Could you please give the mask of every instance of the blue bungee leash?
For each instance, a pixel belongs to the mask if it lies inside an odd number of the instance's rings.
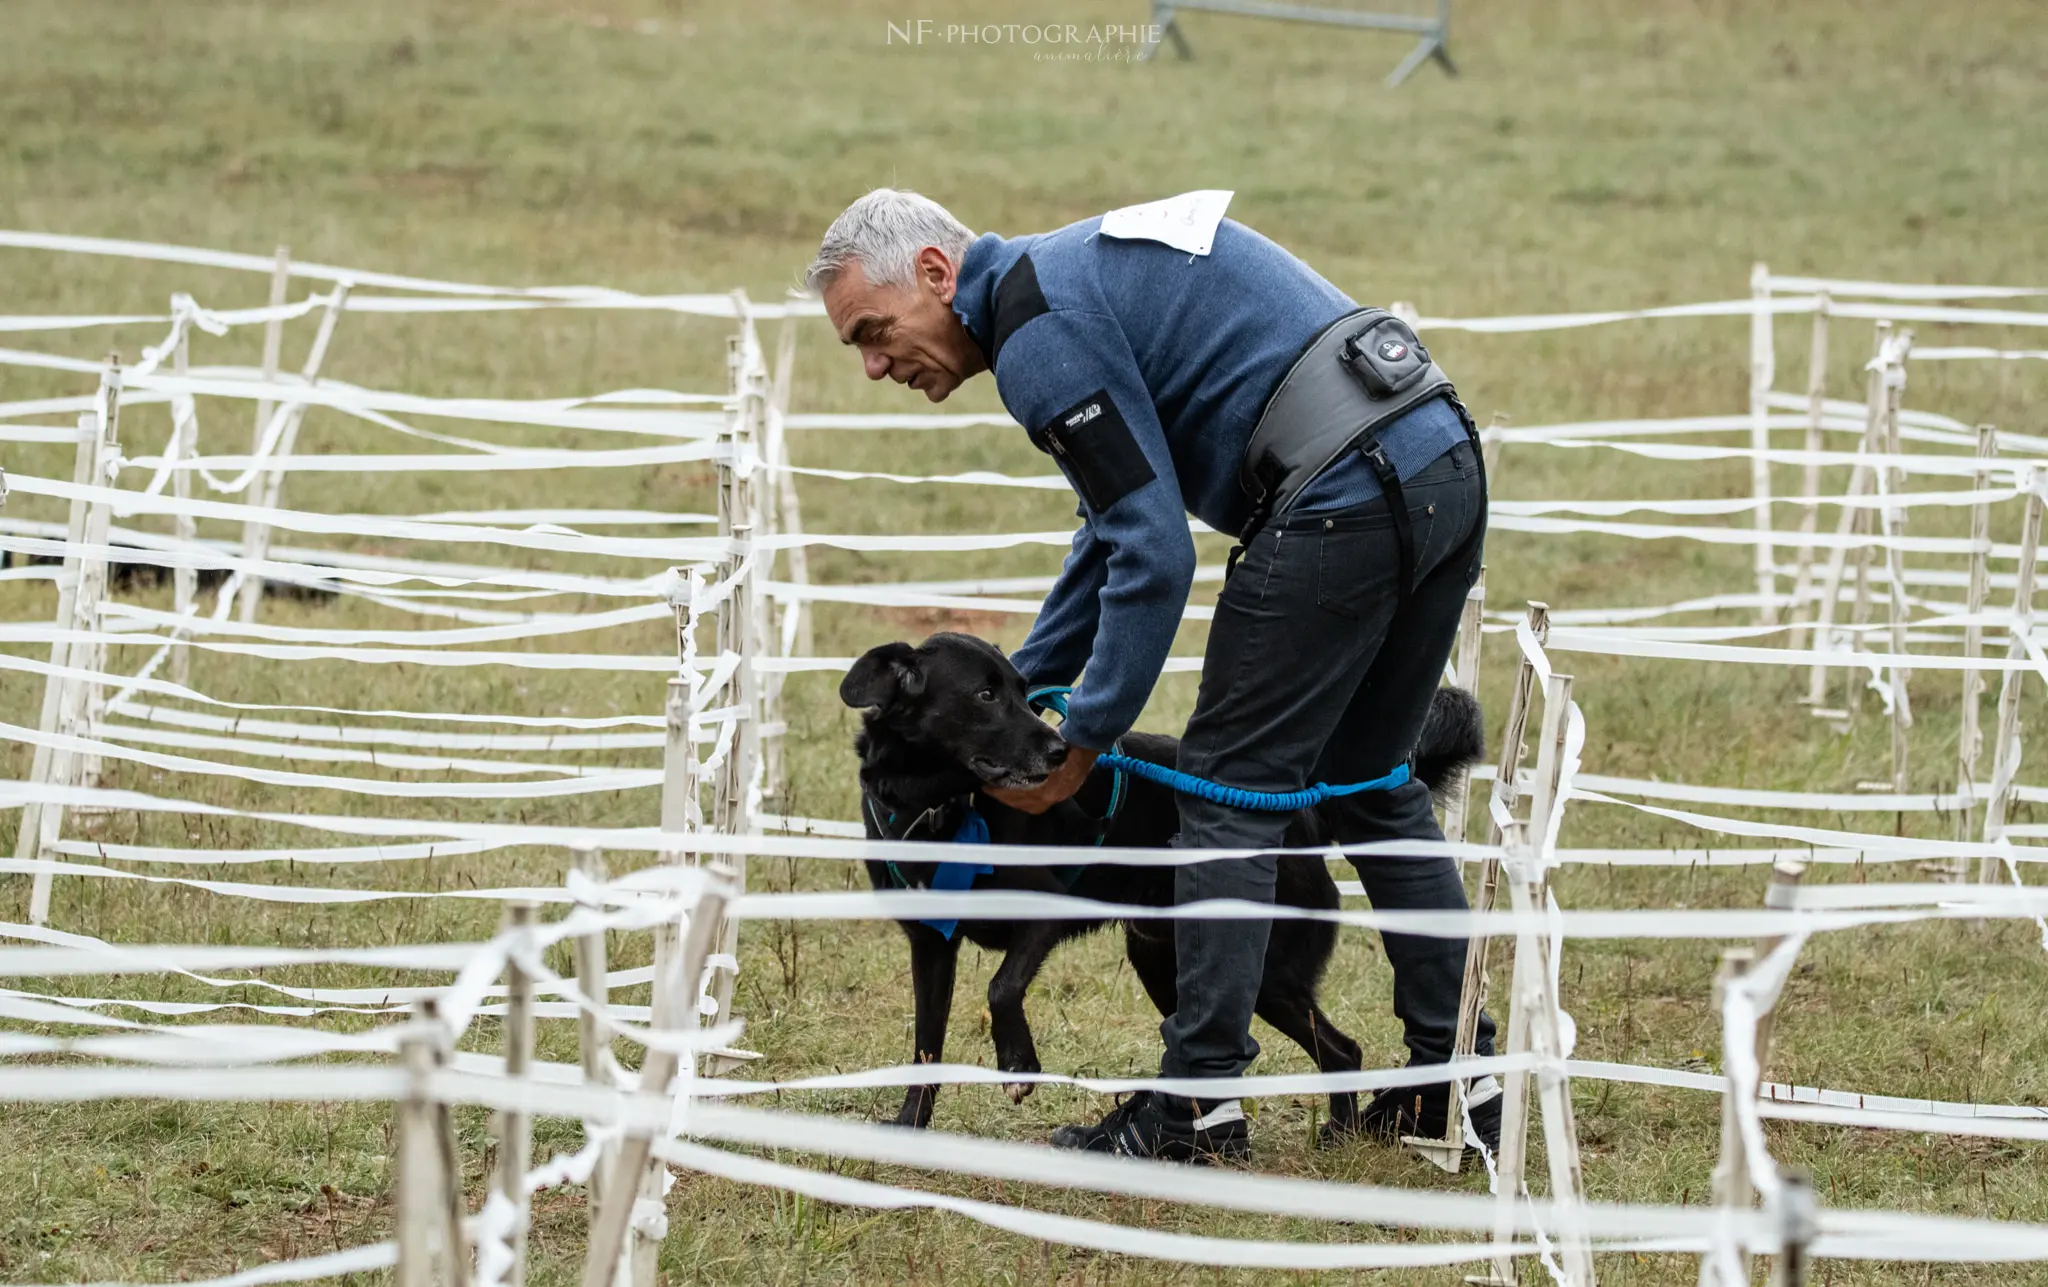
[[[1162,785],[1179,793],[1191,795],[1231,807],[1248,810],[1290,812],[1314,806],[1329,799],[1377,790],[1390,790],[1406,784],[1411,776],[1409,765],[1404,762],[1384,776],[1359,783],[1340,785],[1317,783],[1296,792],[1261,792],[1232,787],[1114,751],[1097,757],[1097,764]],[[1071,686],[1047,686],[1028,691],[1027,702],[1037,711],[1051,710],[1065,720]]]

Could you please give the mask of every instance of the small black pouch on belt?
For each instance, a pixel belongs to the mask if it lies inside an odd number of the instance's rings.
[[[1339,350],[1339,359],[1375,402],[1390,399],[1412,388],[1430,370],[1431,360],[1427,351],[1406,322],[1391,313],[1380,316],[1369,325],[1346,338]]]

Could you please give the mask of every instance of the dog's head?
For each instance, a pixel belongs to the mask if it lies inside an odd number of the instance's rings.
[[[855,745],[867,765],[932,777],[953,776],[962,791],[981,785],[1023,789],[1036,785],[1065,759],[1066,746],[1056,731],[1029,708],[1023,678],[1000,650],[986,641],[964,634],[938,633],[916,647],[900,642],[877,646],[858,659],[842,681],[839,694],[846,705],[862,711],[864,728]]]

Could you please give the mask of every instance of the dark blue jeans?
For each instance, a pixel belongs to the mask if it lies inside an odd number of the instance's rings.
[[[1224,586],[1212,626],[1197,703],[1180,748],[1181,769],[1234,786],[1265,791],[1294,791],[1312,782],[1350,783],[1384,775],[1411,754],[1456,637],[1467,593],[1479,575],[1486,523],[1486,486],[1476,446],[1462,442],[1403,484],[1417,562],[1413,592],[1401,597],[1399,545],[1385,496],[1347,510],[1283,515],[1257,534]],[[1268,920],[1175,921],[1180,1008],[1162,1024],[1164,1076],[1238,1076],[1259,1052],[1249,1030],[1272,922]],[[1382,938],[1393,976],[1394,1004],[1414,1063],[1444,1062],[1452,1054],[1466,949],[1465,940],[1389,934]],[[1447,910],[1468,906],[1455,861],[1445,856],[1369,856],[1351,858],[1374,908]],[[1327,805],[1338,841],[1443,840],[1426,787],[1414,782],[1395,790],[1344,797]],[[1182,795],[1180,848],[1279,846],[1286,815],[1240,810]],[[1273,903],[1277,860],[1272,855],[1183,866],[1176,874],[1176,903],[1224,898]],[[1476,1051],[1491,1054],[1494,1024],[1482,1015]]]

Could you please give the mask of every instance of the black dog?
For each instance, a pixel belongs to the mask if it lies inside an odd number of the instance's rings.
[[[112,589],[127,590],[162,588],[172,583],[175,570],[160,564],[135,560],[115,559],[108,567],[108,584]],[[301,583],[267,578],[262,582],[265,597],[286,598],[304,601],[329,601],[339,596],[331,581],[313,580]],[[16,554],[11,551],[0,551],[0,569],[15,566],[56,565],[63,563],[63,556],[46,554]],[[201,567],[196,570],[196,590],[204,593],[224,584],[229,574],[226,569]],[[128,542],[113,541],[112,546],[139,549],[144,548]]]
[[[978,793],[981,787],[1029,788],[1062,762],[1067,751],[1056,730],[1030,708],[1021,676],[996,647],[973,636],[941,632],[916,649],[902,642],[875,647],[857,661],[840,685],[841,700],[864,713],[857,741],[867,834],[874,839],[954,840],[971,811],[985,821],[991,843],[1119,847],[1163,847],[1178,830],[1177,805],[1171,789],[1127,775],[1125,799],[1113,809],[1114,774],[1098,767],[1076,797],[1034,817]],[[924,1064],[941,1059],[961,938],[1005,954],[987,989],[998,1068],[1033,1073],[1041,1069],[1022,1002],[1029,984],[1056,945],[1105,925],[1105,920],[962,920],[953,934],[926,922],[898,922],[910,941],[915,1007],[915,1059]],[[1319,1009],[1316,992],[1338,937],[1332,922],[1294,921],[1270,937],[1256,1013],[1307,1051],[1324,1073],[1360,1069],[1361,1048]],[[1113,903],[1165,908],[1174,904],[1174,869],[1101,863],[1072,868],[999,866],[973,882],[976,889],[1061,893]],[[1414,774],[1440,793],[1482,754],[1483,732],[1478,701],[1462,689],[1439,688],[1415,756]],[[1123,921],[1128,959],[1162,1017],[1176,1011],[1176,955],[1172,922],[1160,918]],[[1322,855],[1281,856],[1275,901],[1288,907],[1337,909],[1337,886]],[[932,887],[938,863],[865,864],[875,889]],[[1120,748],[1132,757],[1172,766],[1179,746],[1175,738],[1133,732]],[[1316,810],[1303,810],[1290,820],[1284,844],[1293,848],[1329,843],[1329,831]],[[912,1086],[895,1121],[920,1128],[930,1123],[936,1087]],[[1331,1095],[1331,1129],[1346,1132],[1358,1118],[1355,1093]],[[1032,1082],[1007,1087],[1016,1102],[1031,1092]]]

